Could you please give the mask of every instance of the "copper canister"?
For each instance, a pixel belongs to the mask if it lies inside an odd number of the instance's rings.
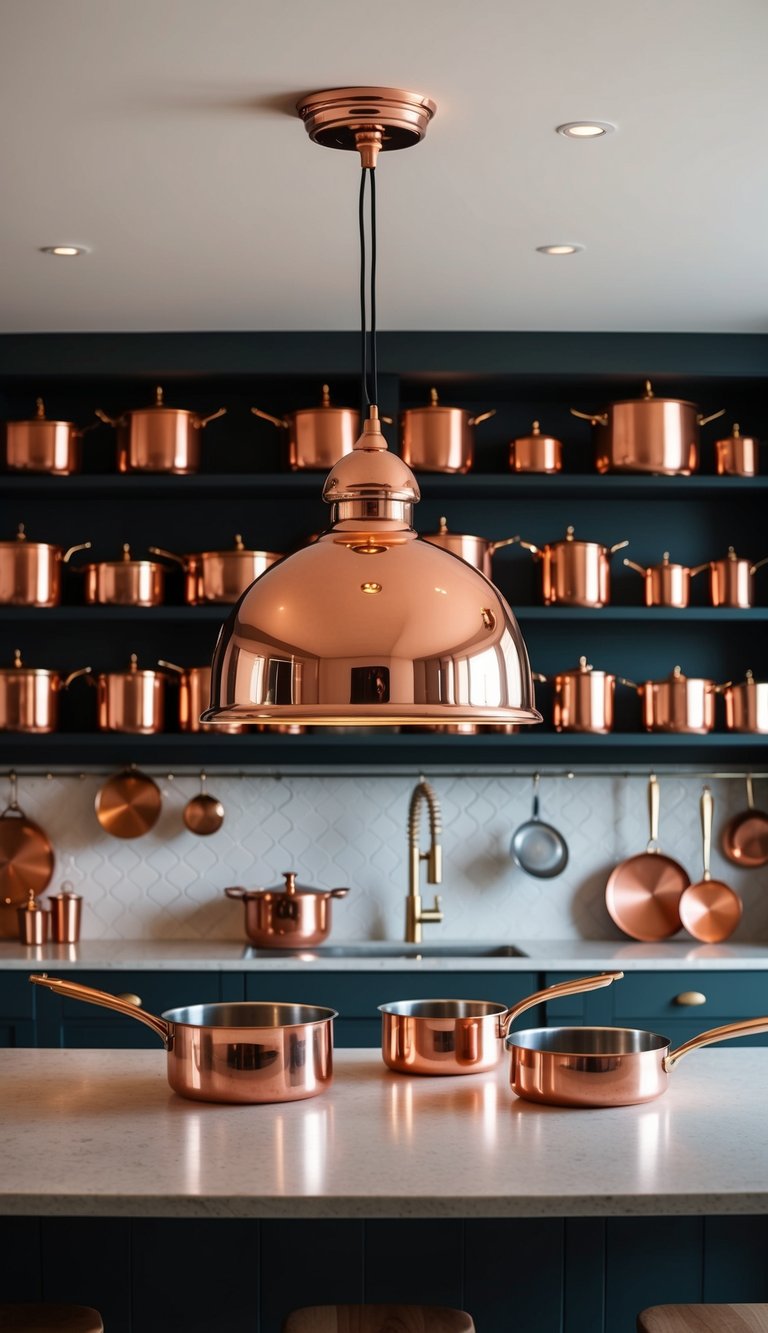
[[[65,880],[59,893],[49,896],[51,925],[51,938],[54,943],[75,943],[79,941],[82,903],[82,896],[73,892],[71,884]]]
[[[36,417],[31,420],[6,421],[5,426],[5,456],[6,466],[9,471],[68,475],[80,471],[82,434],[85,432],[70,421],[46,419],[43,398],[36,398]]]
[[[744,681],[738,684],[729,684],[718,688],[725,698],[726,725],[729,730],[741,733],[768,733],[768,682],[756,682],[752,671],[747,669]]]
[[[285,458],[290,470],[330,470],[341,457],[351,452],[360,433],[360,414],[356,409],[334,406],[331,401],[329,384],[323,384],[321,406],[288,412],[284,417],[276,417],[255,407],[250,408],[253,415],[268,421],[285,432]]]
[[[560,472],[562,468],[562,442],[557,438],[542,434],[539,421],[533,421],[531,435],[516,438],[511,441],[509,448],[509,468],[516,472],[551,474]]]
[[[138,669],[137,655],[132,653],[128,672],[100,673],[96,679],[97,695],[97,723],[100,730],[136,734],[154,734],[162,731],[164,724],[164,694],[165,674],[159,671]]]
[[[709,563],[710,575],[710,596],[713,607],[721,606],[746,609],[754,605],[754,574],[759,568],[768,563],[768,556],[754,563],[748,559],[737,556],[734,547],[729,547],[726,557]]]
[[[554,678],[553,722],[556,731],[584,732],[596,734],[606,734],[612,730],[614,718],[614,694],[617,676],[601,671],[596,671],[582,655],[577,667],[557,674]]]
[[[27,538],[24,524],[19,524],[15,540],[0,542],[0,604],[21,606],[50,607],[59,605],[61,598],[61,569],[76,551],[90,548],[91,542],[77,544],[67,549],[46,543],[30,542]]]
[[[41,907],[36,901],[34,891],[30,889],[27,904],[17,909],[17,913],[19,925],[19,938],[24,945],[39,945],[47,942],[49,937],[50,913]]]
[[[622,563],[644,577],[644,602],[647,607],[667,607],[683,609],[689,606],[691,579],[708,567],[707,563],[693,568],[670,561],[669,552],[665,551],[661,562],[648,567],[644,567],[626,557]]]
[[[122,549],[121,560],[91,563],[83,567],[84,580],[84,598],[87,605],[104,605],[149,607],[161,605],[164,593],[165,567],[158,562],[132,559],[130,546],[126,542]]]
[[[201,713],[210,706],[211,690],[211,665],[185,668],[160,658],[158,665],[179,675],[179,727],[182,732],[207,732],[231,734],[242,734],[246,729],[243,725],[235,724],[201,723],[200,718]]]
[[[643,723],[647,731],[686,734],[705,734],[712,730],[715,720],[715,707],[716,685],[710,678],[685,678],[679,665],[675,666],[670,676],[665,679],[656,681],[646,681],[638,687],[643,702]]]
[[[757,475],[759,471],[759,442],[755,437],[741,436],[739,423],[734,423],[731,436],[715,442],[716,460],[716,470],[718,475],[749,477]]]
[[[401,454],[408,466],[418,471],[449,473],[466,473],[471,469],[474,459],[474,427],[495,415],[495,409],[473,416],[464,409],[440,404],[437,389],[431,388],[429,405],[405,410],[401,416]]]

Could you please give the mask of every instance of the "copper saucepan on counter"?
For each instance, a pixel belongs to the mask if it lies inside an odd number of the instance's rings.
[[[320,407],[301,409],[286,413],[284,417],[277,417],[252,406],[251,412],[285,432],[285,459],[290,470],[329,470],[343,456],[352,452],[355,441],[360,436],[360,413],[355,409],[332,405],[329,385],[324,383]]]
[[[59,605],[61,598],[61,567],[68,563],[73,554],[81,550],[90,549],[91,542],[80,543],[67,548],[40,542],[30,542],[27,538],[24,524],[20,523],[14,540],[0,542],[0,604],[22,606],[51,607]]]
[[[752,671],[747,669],[744,682],[736,684],[729,682],[716,688],[716,692],[722,693],[725,701],[726,719],[727,730],[743,733],[753,733],[768,734],[768,682],[756,682]]]
[[[699,427],[724,415],[725,408],[707,416],[700,415],[695,404],[682,400],[655,397],[650,380],[646,380],[644,398],[614,402],[603,413],[587,413],[571,408],[572,415],[590,422],[595,429],[596,467],[598,472],[621,471],[667,475],[690,475],[698,469]]]
[[[438,533],[423,534],[423,539],[444,549],[461,558],[479,570],[489,579],[491,578],[492,558],[498,549],[517,543],[519,539],[514,537],[493,541],[480,536],[449,532],[446,516],[440,516]]]
[[[43,399],[38,397],[36,401],[36,416],[31,420],[5,421],[5,464],[8,471],[43,473],[54,475],[68,475],[78,472],[81,466],[81,445],[83,435],[95,426],[78,427],[72,422],[46,418]]]
[[[648,607],[667,607],[683,609],[689,606],[691,579],[709,567],[706,563],[691,568],[682,564],[671,562],[669,552],[665,551],[661,562],[645,567],[627,558],[623,560],[624,566],[640,574],[644,580],[644,604]]]
[[[541,433],[540,423],[536,420],[532,424],[531,435],[514,438],[509,445],[509,466],[512,471],[519,473],[556,474],[562,470],[562,442],[558,439]]]
[[[345,898],[350,891],[346,887],[322,890],[296,884],[296,872],[284,872],[285,884],[274,888],[249,890],[239,887],[225,888],[226,897],[244,901],[246,934],[250,942],[259,948],[291,949],[317,945],[326,939],[331,930],[331,899]]]
[[[158,562],[132,558],[130,544],[124,543],[120,560],[94,562],[78,568],[84,576],[84,600],[87,605],[102,605],[150,607],[162,604],[164,595],[166,566]]]
[[[241,534],[236,534],[234,549],[222,551],[208,551],[195,554],[179,555],[155,546],[149,548],[151,554],[175,561],[182,566],[185,576],[184,597],[188,605],[219,603],[230,604],[237,602],[244,591],[268,568],[282,557],[280,553],[245,548]]]
[[[30,980],[64,997],[105,1007],[145,1023],[160,1038],[167,1051],[167,1078],[172,1089],[182,1097],[198,1101],[238,1104],[277,1103],[309,1098],[322,1093],[333,1081],[333,1019],[338,1016],[333,1009],[303,1004],[251,1002],[201,1004],[171,1009],[158,1018],[126,1000],[86,986],[41,974],[30,976]]]
[[[401,415],[401,453],[405,462],[416,471],[448,473],[466,473],[471,469],[474,459],[474,427],[495,415],[495,408],[475,416],[464,409],[440,404],[437,389],[431,388],[429,405],[405,410]]]
[[[659,680],[648,680],[635,687],[642,700],[643,724],[648,732],[667,732],[685,734],[705,734],[713,729],[715,721],[715,700],[717,689],[716,682],[707,678],[689,678],[684,675],[680,666],[676,665],[669,677]]]
[[[59,696],[75,678],[90,673],[91,667],[80,668],[65,675],[58,671],[24,666],[20,650],[15,649],[13,667],[0,669],[0,730],[24,733],[51,733],[57,729],[59,712]]]
[[[666,1091],[669,1074],[684,1056],[701,1047],[716,1042],[768,1031],[768,1017],[757,1017],[706,1031],[670,1052],[670,1038],[646,1030],[614,1027],[560,1027],[523,1030],[507,1035],[505,1043],[510,1053],[510,1085],[516,1095],[526,1100],[551,1105],[598,1108],[631,1105],[652,1100]]]
[[[725,557],[708,563],[710,574],[710,594],[712,607],[751,608],[754,604],[754,576],[757,570],[768,563],[768,557],[753,562],[746,558],[737,556],[735,549],[730,546]]]
[[[621,978],[624,972],[618,971],[568,980],[549,987],[521,1000],[511,1007],[489,1001],[440,999],[395,1001],[379,1006],[382,1017],[382,1057],[388,1067],[398,1073],[427,1075],[449,1075],[481,1073],[493,1068],[499,1063],[503,1053],[503,1040],[515,1019],[526,1010],[557,997],[600,989]]]
[[[193,411],[166,407],[163,390],[159,385],[155,391],[155,403],[149,407],[127,411],[114,419],[100,409],[96,410],[97,418],[117,429],[117,469],[119,473],[136,472],[152,472],[182,474],[194,473],[199,469],[201,448],[201,431],[207,424],[227,413],[224,407],[205,417]]]
[[[519,544],[542,563],[542,594],[545,605],[566,605],[599,608],[608,604],[610,600],[610,557],[630,544],[627,539],[608,547],[596,542],[575,540],[573,526],[568,526],[565,539],[540,547],[518,538]]]
[[[739,423],[734,423],[731,436],[715,441],[716,461],[716,470],[718,475],[749,477],[757,475],[759,471],[759,440],[754,437],[741,435]]]
[[[231,723],[203,723],[199,720],[202,712],[210,706],[211,686],[211,665],[195,667],[182,667],[160,658],[157,666],[177,674],[179,678],[179,727],[182,732],[209,732],[229,734],[241,734],[248,729],[241,724]]]

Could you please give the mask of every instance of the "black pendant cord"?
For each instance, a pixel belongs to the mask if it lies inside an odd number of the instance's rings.
[[[367,339],[366,296],[366,253],[365,230],[365,201],[366,167],[361,172],[358,213],[360,256],[360,275],[359,288],[361,343],[361,420],[366,419],[370,401],[368,391]]]
[[[376,307],[377,232],[376,225],[376,177],[375,168],[369,168],[370,175],[371,248],[370,295],[371,317],[371,361],[372,383],[372,399],[374,404],[378,405],[378,374],[377,351]]]

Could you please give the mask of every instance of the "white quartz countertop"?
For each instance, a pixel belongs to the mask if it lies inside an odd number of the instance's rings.
[[[386,972],[390,971],[467,972],[593,971],[608,968],[643,971],[716,970],[768,970],[768,944],[700,944],[691,939],[679,939],[651,945],[619,940],[598,941],[578,940],[556,941],[516,939],[512,942],[523,952],[517,957],[472,957],[450,956],[431,958],[377,955],[376,948],[391,949],[395,941],[370,945],[374,952],[366,958],[344,958],[318,955],[309,950],[298,954],[274,952],[273,957],[253,957],[253,950],[242,941],[136,940],[87,940],[74,945],[25,946],[14,940],[0,940],[0,969],[37,970],[46,966],[66,969],[133,971],[274,971],[307,970],[339,972]],[[436,935],[425,943],[445,946],[451,943]],[[488,941],[489,949],[508,941]]]
[[[696,1052],[674,1069],[663,1097],[643,1105],[601,1110],[572,1110],[521,1102],[508,1089],[506,1063],[492,1074],[442,1078],[407,1077],[386,1070],[377,1051],[338,1051],[333,1086],[318,1098],[298,1102],[248,1107],[194,1103],[177,1097],[167,1086],[163,1051],[0,1050],[0,1121],[3,1127],[3,1168],[0,1174],[0,1215],[264,1218],[614,1216],[677,1214],[764,1214],[768,1212],[768,1150],[765,1115],[768,1104],[768,1048],[729,1048]]]

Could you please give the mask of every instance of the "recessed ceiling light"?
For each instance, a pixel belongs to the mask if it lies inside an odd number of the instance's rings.
[[[582,245],[569,243],[567,244],[563,243],[561,244],[553,244],[540,246],[536,247],[538,252],[549,255],[570,255],[585,249]]]
[[[69,245],[40,246],[40,252],[61,257],[76,257],[87,253],[86,247]]]
[[[608,122],[590,121],[570,122],[562,124],[556,127],[556,132],[566,137],[581,139],[598,138],[615,131],[616,126]]]

